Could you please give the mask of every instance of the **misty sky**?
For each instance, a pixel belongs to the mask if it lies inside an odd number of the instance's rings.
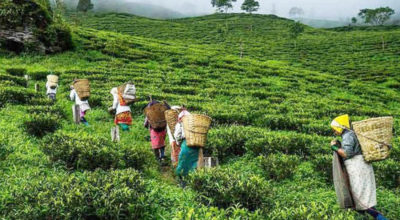
[[[400,0],[259,0],[261,8],[257,13],[270,14],[274,6],[275,8],[276,14],[286,18],[291,7],[296,6],[303,8],[305,12],[305,17],[312,18],[321,18],[337,20],[341,18],[348,18],[356,15],[361,8],[375,8],[381,6],[389,6],[395,9],[396,13],[400,12]],[[207,14],[212,13],[216,10],[211,7],[210,0],[126,0],[126,1],[147,3],[161,6],[186,14]],[[240,12],[240,5],[245,0],[237,0],[233,12]]]

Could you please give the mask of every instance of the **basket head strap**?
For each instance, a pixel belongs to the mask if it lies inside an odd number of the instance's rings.
[[[364,135],[355,133],[353,130],[350,130],[356,134],[356,136],[360,136],[367,139],[375,142],[388,147],[390,151],[393,147],[392,146],[392,145],[385,143],[381,141],[376,140],[372,138],[365,136]]]

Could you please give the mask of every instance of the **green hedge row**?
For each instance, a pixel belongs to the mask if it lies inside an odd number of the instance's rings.
[[[75,173],[68,175],[58,177],[54,176],[52,177],[40,176],[32,179],[24,185],[13,186],[12,190],[8,196],[1,199],[0,212],[0,216],[7,218],[18,219],[137,219],[143,217],[148,205],[145,199],[146,192],[145,183],[140,174],[131,168],[126,170],[107,171],[97,170],[93,172]]]
[[[231,156],[239,156],[244,154],[247,152],[251,152],[256,155],[267,155],[274,153],[296,154],[304,158],[307,157],[312,157],[313,155],[330,153],[329,143],[330,139],[327,137],[316,135],[312,135],[293,132],[281,131],[268,131],[261,128],[237,126],[233,126],[229,127],[221,127],[210,130],[208,137],[208,141],[206,150],[206,154],[212,154],[222,160],[226,159]]]
[[[97,168],[107,169],[114,168],[122,168],[131,167],[140,170],[144,170],[147,166],[153,162],[154,157],[151,152],[139,147],[121,146],[120,144],[112,143],[109,139],[99,135],[95,135],[83,132],[72,133],[61,131],[45,137],[41,148],[44,153],[49,156],[52,161],[64,163],[67,168],[74,169],[81,169],[94,170]]]
[[[223,169],[221,168],[215,168],[213,169],[205,169],[195,172],[190,175],[188,185],[200,195],[198,199],[204,204],[208,205],[208,204],[222,208],[227,208],[238,204],[242,207],[246,208],[252,211],[263,208],[266,209],[272,204],[268,197],[273,194],[271,187],[268,181],[261,177],[256,175],[245,175],[228,168]]]
[[[57,115],[47,112],[49,113],[44,113],[36,114],[38,113],[31,114],[29,115],[27,120],[23,122],[23,126],[27,133],[29,134],[40,138],[46,135],[46,134],[55,132],[60,126],[60,122],[61,118]]]
[[[34,91],[23,88],[11,87],[0,87],[0,107],[3,107],[6,103],[19,104],[24,104],[28,103],[37,95]]]

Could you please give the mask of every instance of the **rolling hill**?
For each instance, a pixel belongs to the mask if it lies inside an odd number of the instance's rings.
[[[329,30],[307,27],[305,32],[297,41],[297,48],[289,36],[288,28],[293,21],[267,15],[224,14],[169,20],[156,20],[124,14],[108,13],[104,14],[90,13],[86,15],[70,14],[68,18],[72,29],[75,49],[61,54],[46,56],[32,54],[12,55],[2,51],[0,58],[0,119],[0,126],[3,131],[0,135],[0,216],[6,218],[27,219],[108,219],[112,218],[173,219],[362,219],[357,213],[339,209],[332,181],[331,166],[332,157],[329,145],[332,135],[329,125],[330,120],[340,114],[349,113],[354,121],[371,117],[391,115],[395,117],[395,134],[391,158],[374,164],[378,187],[378,208],[390,219],[400,218],[398,210],[400,203],[400,140],[399,135],[400,82],[398,57],[400,49],[400,29],[378,30]],[[158,100],[166,100],[171,104],[185,104],[190,111],[208,114],[213,120],[204,154],[220,158],[221,167],[199,171],[189,177],[186,190],[179,187],[170,169],[160,169],[150,150],[148,131],[142,127],[145,97],[150,94]],[[120,144],[111,143],[108,137],[114,119],[106,112],[112,101],[110,89],[129,80],[135,82],[140,100],[132,106],[134,121],[131,131],[122,135]],[[90,127],[72,124],[68,96],[70,83],[75,78],[90,78],[92,90],[90,101],[92,108],[87,117]],[[58,74],[61,81],[56,103],[52,104],[44,97],[46,92],[34,93],[34,83],[44,87],[46,74]],[[20,73],[22,67],[32,79],[26,84]],[[46,131],[43,136],[32,131]]]

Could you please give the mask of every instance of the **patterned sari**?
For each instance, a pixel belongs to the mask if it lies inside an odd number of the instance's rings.
[[[131,112],[127,111],[125,112],[123,112],[116,115],[115,118],[114,122],[116,125],[121,124],[132,125],[132,117]],[[122,96],[121,92],[118,92],[118,97],[120,105],[121,106],[126,106],[126,102],[125,101],[122,97]]]

